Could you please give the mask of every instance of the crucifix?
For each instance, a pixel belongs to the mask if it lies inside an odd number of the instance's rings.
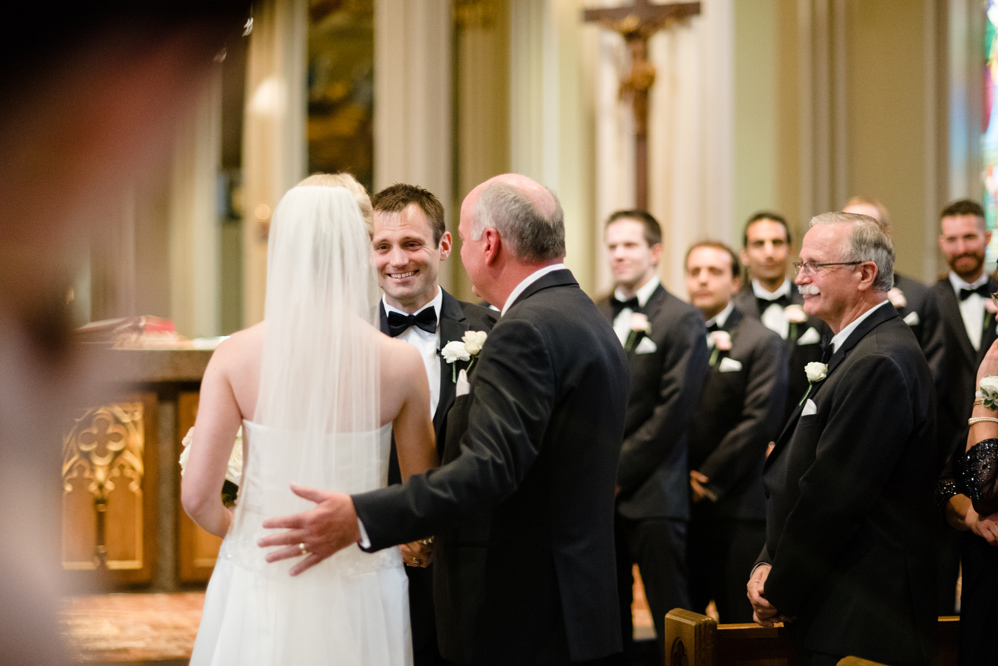
[[[631,97],[635,123],[635,204],[638,209],[648,210],[647,136],[649,91],[654,83],[656,74],[655,66],[648,60],[648,42],[652,35],[680,20],[700,13],[700,2],[673,3],[661,5],[653,4],[648,0],[633,0],[632,4],[619,7],[584,10],[584,21],[589,22],[598,21],[605,27],[615,31],[623,37],[630,53],[631,65],[630,72],[621,80],[620,97]]]

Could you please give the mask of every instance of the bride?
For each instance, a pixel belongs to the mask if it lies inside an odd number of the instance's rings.
[[[182,484],[182,502],[189,516],[206,531],[225,537],[207,592],[191,664],[329,664],[400,665],[412,663],[406,580],[397,548],[366,555],[355,545],[295,576],[289,575],[290,566],[316,558],[303,548],[300,557],[269,565],[256,542],[265,532],[260,525],[266,518],[300,512],[315,505],[291,492],[291,484],[355,493],[386,485],[389,443],[393,430],[404,478],[436,465],[433,429],[429,417],[429,388],[421,358],[415,347],[379,334],[370,302],[375,286],[370,260],[370,202],[362,186],[348,174],[310,176],[289,191],[275,209],[269,243],[265,321],[231,336],[217,348],[205,372],[191,451]],[[220,494],[232,445],[239,427],[243,426],[244,468],[236,512],[224,508]]]

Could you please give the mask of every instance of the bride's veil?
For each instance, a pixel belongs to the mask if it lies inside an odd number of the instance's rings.
[[[380,422],[376,311],[369,300],[375,288],[369,232],[358,206],[357,193],[369,207],[364,190],[350,175],[312,176],[285,194],[274,212],[269,242],[263,347],[258,399],[253,421],[282,433],[267,438],[280,444],[274,455],[249,456],[277,468],[263,473],[278,485],[289,482],[352,493],[381,485],[385,467],[377,430]],[[284,484],[266,511],[272,514],[303,509]],[[343,187],[315,183],[347,183],[357,194]]]

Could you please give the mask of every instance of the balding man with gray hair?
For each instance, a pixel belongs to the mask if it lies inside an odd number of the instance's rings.
[[[355,543],[371,551],[436,535],[434,586],[440,654],[451,663],[501,666],[590,663],[622,649],[614,563],[614,493],[628,393],[627,360],[613,330],[564,265],[565,237],[562,208],[553,192],[525,176],[506,173],[473,188],[460,209],[461,258],[478,294],[501,310],[501,317],[482,345],[465,344],[463,351],[475,359],[469,379],[457,374],[457,398],[447,418],[443,466],[394,486],[355,496],[313,490],[303,494],[318,503],[314,511],[269,521],[264,526],[287,529],[262,540],[261,545],[299,546],[274,552],[274,561],[303,549],[323,557]]]
[[[913,333],[889,304],[887,294],[893,282],[894,249],[890,239],[867,215],[828,213],[814,218],[803,240],[795,282],[805,299],[804,311],[825,321],[833,331],[829,360],[806,366],[810,387],[786,425],[766,463],[764,480],[767,496],[766,543],[747,586],[757,622],[765,626],[784,620],[791,638],[803,649],[809,665],[832,665],[847,654],[890,664],[928,664],[934,653],[932,639],[935,620],[935,569],[931,545],[932,491],[934,484],[935,393],[928,366]]]

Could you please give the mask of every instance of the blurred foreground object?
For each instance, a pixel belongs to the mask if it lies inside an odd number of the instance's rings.
[[[168,148],[176,119],[191,101],[227,38],[238,39],[249,12],[246,1],[165,2],[156,0],[140,3],[108,2],[70,5],[27,4],[8,20],[10,39],[0,44],[0,87],[5,93],[0,112],[0,340],[0,500],[7,509],[0,518],[0,538],[6,545],[0,553],[0,664],[55,664],[67,662],[55,619],[59,576],[59,441],[71,407],[90,391],[82,357],[73,345],[65,294],[81,251],[88,247],[90,235],[111,217],[107,212],[120,205],[124,193],[157,165]]]

